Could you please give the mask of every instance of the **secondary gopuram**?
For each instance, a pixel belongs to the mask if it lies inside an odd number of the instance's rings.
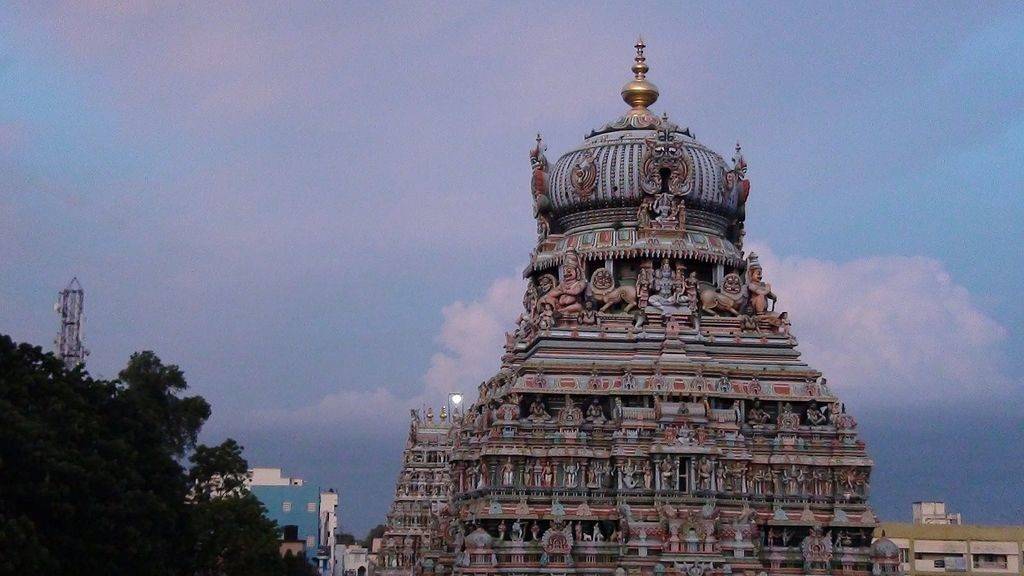
[[[697,140],[689,130],[650,110],[660,93],[648,78],[643,42],[637,42],[632,78],[620,91],[629,108],[623,116],[591,132],[580,145],[550,164],[540,136],[530,153],[532,194],[538,237],[524,276],[528,283],[516,329],[507,335],[501,370],[480,386],[479,397],[453,428],[448,466],[452,487],[450,499],[434,523],[444,552],[415,569],[464,575],[575,574],[705,576],[732,574],[864,574],[891,571],[891,565],[872,564],[872,532],[877,520],[867,503],[872,463],[856,433],[857,425],[821,373],[802,361],[788,319],[755,254],[743,252],[745,211],[751,188],[739,145],[729,161]]]

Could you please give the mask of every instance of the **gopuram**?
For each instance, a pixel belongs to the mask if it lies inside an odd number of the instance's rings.
[[[738,145],[729,164],[685,129],[649,109],[660,93],[648,79],[643,42],[637,42],[632,78],[620,92],[629,109],[622,117],[591,132],[580,145],[550,165],[540,136],[530,154],[532,194],[539,238],[524,275],[528,282],[516,330],[508,335],[500,371],[480,386],[479,396],[454,429],[448,466],[453,484],[451,498],[434,523],[443,553],[430,552],[411,571],[487,576],[529,574],[635,576],[685,576],[892,573],[895,565],[870,539],[876,519],[867,502],[872,463],[856,433],[857,426],[821,373],[801,361],[786,313],[776,310],[776,297],[755,254],[742,252],[749,187],[746,163]]]
[[[396,484],[395,497],[388,515],[376,574],[387,576],[409,575],[415,566],[420,570],[432,571],[439,557],[446,556],[441,526],[438,522],[442,512],[449,504],[452,484],[448,463],[451,452],[453,423],[446,407],[441,407],[439,420],[435,420],[432,408],[411,411],[409,433],[403,456],[403,464]]]

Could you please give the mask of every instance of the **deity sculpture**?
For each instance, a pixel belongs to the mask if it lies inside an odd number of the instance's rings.
[[[573,488],[577,487],[577,478],[580,468],[579,464],[572,462],[564,465],[564,483],[566,488]]]
[[[820,426],[826,424],[828,419],[823,412],[822,408],[818,406],[817,402],[811,401],[806,411],[806,419],[809,424],[813,426]]]
[[[593,302],[589,300],[585,302],[583,311],[578,314],[577,322],[581,325],[595,325],[599,324],[599,320],[596,309],[594,310]]]
[[[770,284],[763,282],[763,272],[756,254],[752,253],[748,257],[747,274],[747,281],[742,290],[741,297],[744,303],[743,312],[759,317],[764,315],[768,312],[769,302],[775,303],[776,297],[772,291]]]
[[[528,419],[531,421],[546,421],[550,420],[550,416],[547,410],[541,397],[536,397],[530,405]]]
[[[639,205],[637,212],[637,227],[640,229],[646,229],[651,227],[651,223],[650,214],[651,206],[649,201],[645,200]]]
[[[639,269],[636,281],[636,287],[637,303],[641,310],[645,308],[649,305],[649,299],[654,280],[654,274],[653,267],[650,261],[645,261]]]
[[[583,310],[582,298],[587,288],[587,283],[583,276],[582,266],[578,255],[572,250],[566,252],[562,269],[562,281],[542,295],[539,300],[540,304],[550,306],[550,310],[553,314],[569,316],[577,314]]]
[[[514,468],[511,461],[511,458],[508,458],[502,468],[502,486],[514,486]]]
[[[532,169],[531,184],[531,191],[534,202],[533,208],[534,216],[537,220],[537,227],[538,235],[541,239],[546,238],[550,231],[550,219],[548,215],[551,209],[551,202],[548,194],[549,188],[548,162],[544,154],[546,147],[538,133],[535,146],[530,153],[530,160]]]
[[[751,425],[764,425],[770,423],[771,419],[771,415],[762,408],[760,400],[755,398],[752,406],[747,413],[747,423]]]
[[[594,398],[587,410],[587,420],[594,423],[601,423],[605,421],[604,413],[599,400],[600,399]]]
[[[522,525],[519,519],[513,521],[511,528],[511,540],[514,542],[522,542],[524,538],[524,533]]]
[[[673,202],[671,194],[667,193],[661,193],[656,196],[652,206],[652,209],[655,215],[654,222],[664,226],[672,222],[673,208]]]

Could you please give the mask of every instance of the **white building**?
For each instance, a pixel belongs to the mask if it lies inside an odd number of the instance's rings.
[[[337,509],[339,501],[338,495],[333,489],[320,493],[319,519],[320,533],[319,537],[320,547],[318,553],[318,560],[320,564],[321,574],[325,576],[335,576],[337,567],[336,546],[336,533],[338,526],[338,520]]]
[[[370,550],[358,544],[347,545],[339,544],[335,546],[336,553],[335,555],[337,560],[335,576],[372,576],[372,567]]]
[[[962,521],[960,513],[947,513],[945,502],[931,501],[913,502],[913,521],[915,524],[946,525],[961,525]]]

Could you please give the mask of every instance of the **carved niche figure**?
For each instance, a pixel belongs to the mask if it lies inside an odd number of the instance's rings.
[[[638,229],[647,229],[651,227],[651,222],[650,215],[651,205],[649,201],[645,199],[641,203],[638,208],[636,217]]]
[[[541,304],[541,309],[538,316],[537,325],[540,330],[548,330],[554,327],[555,323],[555,315],[553,306],[546,302]]]
[[[778,424],[778,428],[781,430],[796,430],[800,425],[800,415],[793,411],[793,406],[788,402],[783,403],[779,413]]]
[[[578,474],[580,469],[580,464],[573,462],[564,465],[564,483],[566,488],[573,488],[577,487]]]
[[[514,542],[522,542],[524,538],[524,534],[523,527],[519,519],[513,521],[511,528],[511,540]]]
[[[584,303],[584,310],[578,315],[577,322],[581,325],[598,325],[600,322],[597,312],[594,308],[592,301],[589,300]]]
[[[583,153],[573,166],[570,175],[570,182],[571,186],[581,200],[587,201],[595,191],[598,172],[596,161],[592,153],[588,151]]]
[[[714,315],[728,314],[735,317],[740,314],[742,283],[738,273],[729,273],[723,279],[723,283],[720,290],[709,286],[700,292],[701,311]]]
[[[530,406],[528,419],[532,421],[546,421],[550,420],[550,416],[546,409],[542,399],[538,397],[533,400]]]
[[[806,411],[806,419],[809,424],[813,426],[821,426],[827,423],[828,419],[824,413],[822,408],[818,405],[816,401],[811,401]]]
[[[653,273],[654,279],[654,293],[650,296],[648,301],[650,306],[659,310],[663,313],[668,313],[677,312],[677,295],[676,290],[678,286],[675,274],[668,259],[663,259],[660,268]]]
[[[755,398],[752,406],[747,412],[747,423],[753,426],[769,424],[771,420],[770,414],[764,410],[759,399]]]
[[[712,488],[714,476],[712,463],[710,459],[706,458],[701,458],[698,463],[696,476],[698,489],[703,490],[711,490]]]
[[[637,303],[641,310],[645,308],[649,305],[649,299],[654,280],[653,263],[649,260],[642,263],[637,275],[636,284]]]
[[[571,396],[567,394],[565,397],[565,405],[559,413],[558,422],[564,426],[577,426],[581,424],[583,420],[583,413],[581,409],[576,406]]]
[[[594,423],[601,423],[605,421],[603,410],[599,399],[594,398],[587,410],[587,420]]]
[[[590,282],[590,292],[594,299],[603,303],[600,312],[605,312],[611,307],[620,303],[626,304],[622,312],[627,313],[636,307],[637,299],[636,286],[625,285],[616,287],[611,272],[604,267],[600,267],[593,272]]]
[[[511,458],[508,458],[502,468],[502,485],[507,487],[514,486],[514,468],[511,461]]]
[[[822,534],[822,529],[820,525],[815,524],[811,529],[810,533],[801,541],[801,550],[803,558],[805,571],[810,571],[814,569],[828,569],[833,557],[833,548],[831,532]]]

